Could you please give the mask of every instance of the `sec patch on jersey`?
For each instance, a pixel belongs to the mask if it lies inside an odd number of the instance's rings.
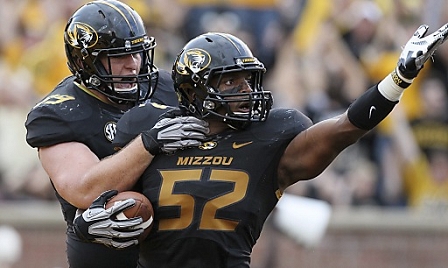
[[[116,215],[117,220],[121,220],[128,219],[136,217],[142,217],[143,221],[138,227],[144,228],[144,232],[139,236],[139,242],[143,241],[147,237],[151,230],[153,225],[154,213],[153,207],[150,201],[142,194],[137,192],[131,191],[125,191],[119,193],[111,199],[106,203],[106,209],[112,206],[117,202],[131,198],[137,202],[133,206]]]

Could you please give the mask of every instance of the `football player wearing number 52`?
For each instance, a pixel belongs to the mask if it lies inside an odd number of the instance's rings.
[[[141,244],[139,262],[139,267],[249,267],[252,249],[260,235],[264,222],[288,187],[302,180],[312,179],[321,173],[335,158],[344,149],[354,143],[385,118],[399,101],[404,91],[418,74],[425,62],[445,40],[448,33],[448,23],[432,34],[426,35],[429,26],[421,25],[404,47],[395,69],[384,79],[356,99],[344,113],[316,124],[298,110],[281,108],[271,109],[273,101],[271,93],[262,89],[262,77],[265,71],[263,64],[255,58],[245,43],[236,37],[225,33],[207,33],[190,40],[179,54],[173,65],[172,76],[180,103],[186,114],[195,116],[208,122],[209,131],[207,140],[195,148],[179,150],[172,154],[159,154],[143,174],[139,184],[154,207],[155,222],[150,234]],[[118,123],[118,136],[121,129],[130,127],[133,118],[143,118],[144,108],[132,108]],[[143,129],[135,129],[136,133]]]

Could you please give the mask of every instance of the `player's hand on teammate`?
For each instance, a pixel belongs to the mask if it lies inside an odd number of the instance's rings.
[[[448,23],[447,23],[431,34],[425,36],[429,28],[429,25],[421,25],[416,31],[408,42],[407,42],[402,51],[398,63],[398,73],[401,78],[411,80],[416,77],[426,61],[433,55],[436,50],[446,39],[448,35]]]
[[[85,241],[100,243],[113,248],[124,248],[138,244],[138,237],[142,234],[144,230],[138,226],[143,221],[140,217],[123,220],[118,220],[114,216],[135,204],[135,200],[131,198],[115,204],[107,209],[105,208],[106,202],[119,193],[115,190],[110,190],[103,193],[94,201],[90,207],[81,214],[79,210],[74,220],[74,228],[76,233],[79,238]]]
[[[172,153],[177,150],[189,147],[199,146],[206,137],[209,132],[208,123],[202,120],[192,116],[180,116],[182,112],[178,109],[174,109],[169,111],[163,115],[152,129],[142,132],[142,141],[147,151],[153,155],[164,153]]]

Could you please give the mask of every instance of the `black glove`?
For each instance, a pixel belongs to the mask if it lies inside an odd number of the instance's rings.
[[[436,31],[428,36],[424,37],[430,27],[427,25],[421,25],[417,30],[412,37],[406,44],[401,53],[398,64],[398,71],[399,75],[406,79],[411,80],[417,76],[419,72],[423,67],[424,63],[433,55],[436,50],[446,39],[448,35],[448,23],[447,23]]]
[[[119,193],[115,190],[110,190],[101,194],[92,204],[88,209],[81,213],[78,211],[73,223],[75,232],[80,239],[91,242],[100,243],[113,248],[124,248],[138,244],[138,237],[143,233],[144,229],[138,226],[143,222],[141,217],[123,220],[117,220],[115,216],[126,209],[133,206],[135,204],[135,200],[131,198],[115,204],[109,208],[105,210],[105,203]]]
[[[141,137],[146,150],[153,155],[164,153],[172,153],[177,150],[189,147],[199,146],[206,137],[209,132],[208,123],[193,116],[179,116],[181,113],[179,109],[174,109],[169,111],[163,115],[152,129],[147,131],[142,132]]]

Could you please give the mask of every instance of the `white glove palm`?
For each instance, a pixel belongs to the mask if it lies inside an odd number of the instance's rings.
[[[427,25],[422,25],[418,28],[414,34],[404,47],[401,53],[398,64],[398,69],[399,73],[402,77],[406,79],[411,80],[417,76],[418,72],[422,69],[425,62],[433,55],[436,50],[446,39],[448,35],[448,23],[441,27],[436,31],[428,36],[424,37],[430,27]]]

